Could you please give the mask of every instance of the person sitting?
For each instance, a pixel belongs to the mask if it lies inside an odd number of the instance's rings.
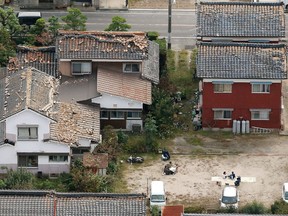
[[[235,179],[235,174],[232,170],[232,172],[229,176],[230,179],[233,180]]]

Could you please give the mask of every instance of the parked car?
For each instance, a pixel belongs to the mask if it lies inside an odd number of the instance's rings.
[[[239,196],[239,192],[235,186],[231,186],[227,185],[229,186],[225,186],[222,192],[222,194],[220,200],[220,207],[223,208],[229,208],[231,207],[236,209],[238,208]]]
[[[32,11],[34,12],[18,12],[17,15],[20,25],[24,25],[23,24],[30,26],[30,25],[34,25],[39,18],[42,18],[42,16],[41,12],[36,12]]]
[[[288,183],[284,183],[282,189],[282,197],[283,201],[287,202],[288,204]]]

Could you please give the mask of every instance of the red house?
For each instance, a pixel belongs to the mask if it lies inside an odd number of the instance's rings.
[[[244,120],[249,122],[249,126],[262,128],[277,129],[281,129],[281,98],[282,80],[287,78],[286,65],[286,46],[279,43],[280,39],[285,36],[285,26],[283,8],[280,4],[272,3],[227,3],[202,3],[198,8],[198,35],[200,42],[198,42],[197,71],[197,77],[201,79],[200,90],[202,90],[200,100],[200,105],[202,116],[202,124],[203,128],[232,129],[234,120]],[[264,13],[271,18],[263,20]]]

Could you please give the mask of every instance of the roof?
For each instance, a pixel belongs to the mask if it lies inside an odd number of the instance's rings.
[[[48,191],[12,191],[0,190],[0,215],[3,216],[24,215],[35,216],[68,215],[72,216],[85,215],[118,216],[127,216],[146,215],[146,197],[142,194],[120,194],[98,193],[60,193]]]
[[[288,183],[284,183],[283,186],[285,189],[285,191],[288,191]]]
[[[99,142],[100,138],[100,109],[98,105],[90,105],[75,103],[66,103],[62,102],[64,103],[59,103],[59,111],[55,115],[57,122],[51,123],[50,128],[50,139],[60,141],[66,143],[78,145],[79,138],[85,138],[94,142]]]
[[[10,57],[9,62],[7,68],[8,72],[11,73],[21,70],[27,67],[33,67],[39,70],[55,77],[58,77],[58,73],[57,64],[55,57],[55,46],[45,47],[36,47],[22,46],[18,46],[17,48],[17,52],[16,57]]]
[[[54,103],[58,96],[58,91],[59,81],[55,78],[33,68],[30,67],[12,74],[0,80],[0,121],[19,112],[26,109],[30,109],[45,116],[53,119],[52,113],[54,113],[57,107]]]
[[[59,60],[63,59],[78,60],[87,60],[110,61],[121,61],[125,62],[134,61],[143,61],[144,69],[141,76],[158,84],[159,80],[159,45],[154,42],[148,40],[145,32],[118,32],[96,31],[66,31],[60,30],[56,43],[56,50]]]
[[[285,23],[284,8],[282,3],[266,3],[226,2],[200,2],[197,7],[197,36],[230,37],[285,37]]]
[[[177,205],[173,206],[163,206],[162,211],[162,216],[181,216],[182,214],[183,212],[184,214],[184,206],[182,205]]]
[[[101,153],[93,154],[89,152],[84,152],[83,155],[83,165],[86,167],[97,167],[99,169],[103,169],[108,167],[108,153]]]
[[[185,213],[180,216],[254,216],[252,215],[257,216],[255,215],[260,216],[281,216],[278,214],[239,214],[233,213],[231,214],[227,213],[223,214],[219,213],[215,214],[197,214],[189,213]]]
[[[19,12],[17,15],[17,17],[42,17],[41,12],[34,12],[28,11],[30,12],[26,11],[28,12]]]
[[[212,78],[235,79],[286,79],[287,77],[286,67],[287,63],[286,56],[286,46],[283,44],[270,44],[226,43],[220,43],[210,42],[212,43],[198,42],[197,65],[197,76],[200,78]]]
[[[223,196],[231,197],[235,197],[237,194],[237,189],[235,187],[231,186],[226,186],[223,190]]]

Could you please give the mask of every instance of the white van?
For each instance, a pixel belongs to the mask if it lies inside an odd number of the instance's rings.
[[[39,18],[42,18],[42,16],[41,12],[18,12],[17,15],[20,25],[24,25],[23,24],[30,26],[30,25],[34,25]]]
[[[287,202],[288,204],[288,183],[284,183],[282,189],[282,197],[283,201]]]
[[[166,198],[164,185],[163,181],[153,181],[151,182],[150,195],[150,210],[152,210],[152,207],[155,206],[157,206],[161,211],[161,207],[166,205]]]
[[[223,208],[227,208],[231,207],[237,209],[238,207],[239,197],[239,193],[236,187],[232,186],[225,186],[225,187],[222,192],[222,195],[220,201],[220,207]]]

